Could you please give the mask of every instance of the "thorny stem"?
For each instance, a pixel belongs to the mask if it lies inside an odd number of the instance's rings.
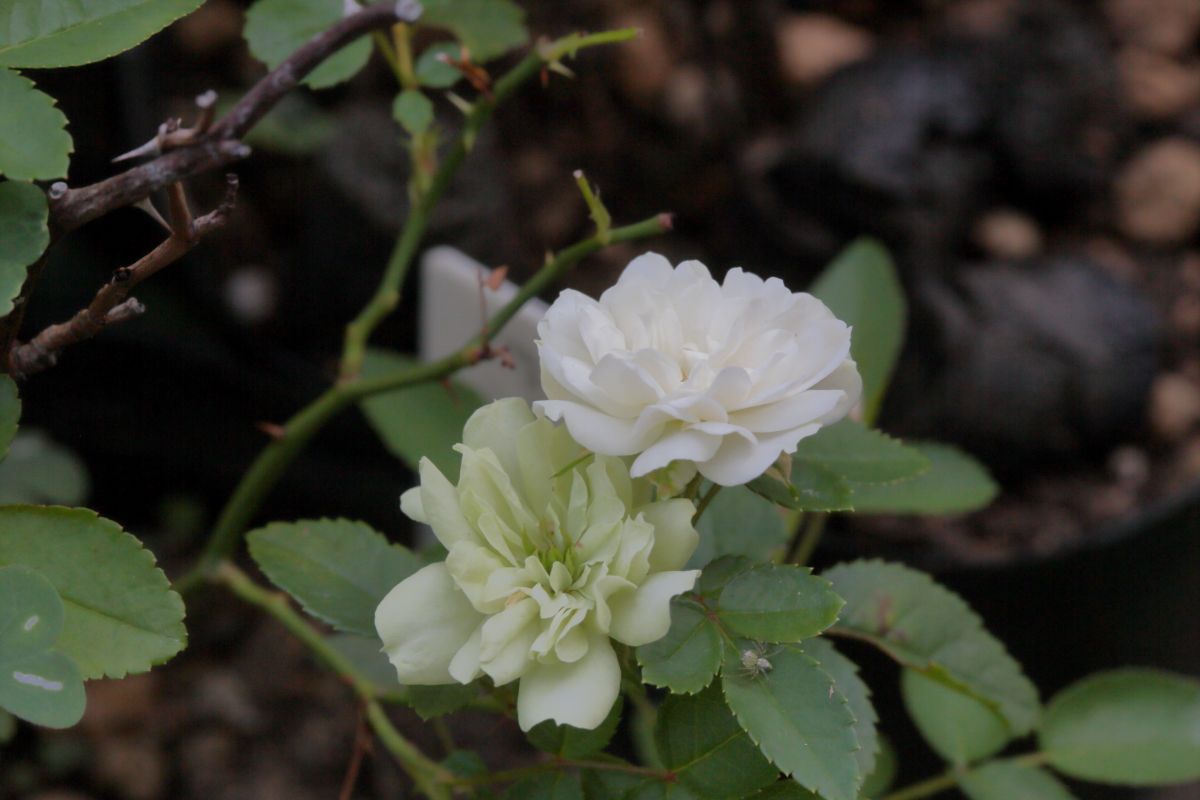
[[[225,561],[215,572],[214,579],[228,587],[235,595],[273,616],[291,633],[311,650],[324,664],[338,673],[363,702],[367,719],[379,738],[425,795],[436,800],[449,800],[451,795],[445,784],[454,781],[454,776],[425,755],[395,728],[379,703],[374,685],[293,609],[285,596],[260,586],[234,565]]]
[[[601,249],[602,245],[595,236],[565,249],[541,268],[519,291],[516,296],[489,320],[483,333],[475,337],[456,352],[437,361],[366,379],[361,378],[336,384],[295,415],[283,426],[282,433],[263,450],[245,474],[221,513],[197,565],[176,582],[176,589],[185,593],[197,588],[204,578],[235,550],[241,535],[267,495],[302,449],[330,418],[354,402],[381,392],[398,389],[440,379],[490,356],[487,337],[499,332],[529,298],[558,279],[583,258]],[[670,229],[671,221],[669,215],[660,215],[610,232],[610,242],[631,241],[660,234]]]
[[[823,512],[817,512],[806,515],[800,520],[800,524],[789,545],[784,563],[797,564],[803,565],[808,563],[822,538],[829,515]]]
[[[713,483],[701,498],[697,504],[695,514],[692,521],[693,525],[697,523],[710,504],[722,488],[720,484]]]
[[[365,355],[366,343],[375,329],[399,303],[402,284],[417,253],[431,213],[472,148],[479,132],[497,107],[549,63],[585,47],[628,40],[637,35],[636,30],[630,29],[586,36],[572,35],[552,44],[537,47],[495,83],[490,96],[481,96],[475,102],[463,125],[440,164],[428,187],[415,201],[391,255],[375,294],[354,320],[347,325],[339,375],[344,382],[359,376]]]

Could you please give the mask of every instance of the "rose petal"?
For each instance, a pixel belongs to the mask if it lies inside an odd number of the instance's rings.
[[[450,662],[483,621],[483,616],[474,610],[467,598],[455,585],[443,563],[436,563],[423,568],[393,588],[385,597],[376,610],[375,623],[384,651],[395,668],[401,683],[432,685],[455,682],[449,671]]]
[[[649,557],[650,569],[655,572],[663,572],[680,569],[686,564],[698,545],[699,535],[692,523],[696,510],[691,500],[677,498],[653,503],[639,510],[645,519],[654,526],[654,545]]]
[[[608,599],[612,615],[610,634],[616,640],[631,646],[638,646],[658,640],[666,634],[670,626],[670,599],[691,589],[700,574],[699,570],[655,573],[634,591],[616,594]]]
[[[604,721],[617,698],[620,688],[620,667],[608,638],[600,634],[593,634],[589,640],[586,654],[578,661],[570,664],[552,663],[533,663],[520,680],[517,708],[519,725],[524,732],[541,722],[550,719],[561,725],[569,725],[583,729],[594,729]]]

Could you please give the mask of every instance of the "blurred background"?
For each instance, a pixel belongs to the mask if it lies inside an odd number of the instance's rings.
[[[803,288],[846,243],[865,233],[884,241],[895,257],[909,297],[911,324],[900,369],[880,422],[890,433],[955,441],[990,465],[1005,491],[990,509],[960,519],[838,519],[818,561],[881,555],[933,571],[972,602],[1047,695],[1090,671],[1136,663],[1200,674],[1200,1],[834,0],[529,0],[529,25],[537,35],[637,25],[641,39],[573,62],[578,78],[531,86],[498,112],[432,223],[428,244],[451,244],[520,281],[541,265],[544,253],[587,235],[590,224],[570,173],[584,168],[619,222],[676,211],[676,232],[643,247],[705,261],[716,274],[739,265]],[[24,387],[25,423],[77,454],[89,477],[75,488],[90,506],[141,535],[173,575],[182,569],[245,467],[267,440],[258,423],[280,423],[328,384],[343,326],[370,294],[407,210],[407,158],[390,111],[395,79],[376,60],[353,81],[331,92],[298,92],[255,131],[233,222],[138,292],[149,313],[76,348]],[[297,643],[229,598],[213,593],[189,604],[191,647],[168,668],[132,680],[89,683],[89,713],[80,729],[56,735],[23,730],[0,757],[0,795],[51,800],[185,798],[334,798],[351,753],[357,714],[345,691],[309,662]],[[193,96],[213,87],[229,102],[265,72],[240,40],[245,2],[215,0],[135,51],[91,67],[32,75],[67,111],[76,146],[70,183],[78,186],[114,173],[110,158],[148,139],[166,116],[191,114]],[[366,520],[401,542],[411,534],[396,501],[413,479],[353,410],[328,427],[264,506],[262,520],[338,515]],[[145,214],[128,208],[87,226],[59,244],[27,319],[25,335],[75,312],[112,271],[152,249],[162,235]],[[938,768],[903,716],[891,666],[860,651],[908,783]],[[499,765],[531,757],[507,723],[463,716],[452,723],[459,741]],[[639,247],[614,247],[582,264],[567,282],[592,294],[608,285]],[[416,350],[419,286],[414,282],[380,340],[407,353]],[[358,796],[403,797],[403,782],[385,759],[368,761]],[[1137,794],[1079,787],[1079,798],[1200,798],[1200,787]],[[207,175],[188,185],[197,207],[220,199],[221,175]],[[462,115],[440,102],[439,123],[452,130]],[[436,751],[437,743],[411,718],[404,729]]]

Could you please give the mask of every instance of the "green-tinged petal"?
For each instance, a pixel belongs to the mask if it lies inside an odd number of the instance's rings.
[[[696,513],[693,503],[686,499],[671,499],[650,504],[641,510],[644,519],[655,527],[654,546],[650,554],[650,569],[656,572],[662,572],[680,569],[688,562],[699,542],[699,535],[691,522]]]
[[[610,573],[626,578],[636,584],[640,584],[650,572],[649,557],[654,545],[654,527],[643,519],[632,519],[625,522],[618,533],[619,547],[616,553],[609,562]]]
[[[450,550],[445,561],[446,567],[458,587],[468,598],[475,609],[484,614],[493,614],[503,610],[505,598],[493,598],[488,591],[490,577],[510,566],[503,561],[489,548],[467,541],[459,541]]]
[[[519,464],[517,450],[517,439],[519,430],[533,422],[535,418],[526,401],[520,398],[504,398],[493,402],[475,411],[467,421],[463,431],[462,443],[473,449],[491,449],[505,472],[515,478],[519,473]]]
[[[440,542],[449,550],[457,541],[474,539],[472,532],[461,510],[458,491],[432,462],[427,458],[422,458],[419,465],[420,487],[420,503],[423,514]]]
[[[565,428],[559,427],[543,418],[522,428],[517,434],[517,455],[520,468],[520,486],[532,509],[539,514],[550,506],[552,496],[558,491],[565,495],[568,490],[573,472],[567,469],[588,452],[572,440]]]
[[[612,615],[610,633],[614,639],[631,646],[640,646],[655,641],[665,636],[670,626],[670,599],[692,588],[700,574],[699,570],[660,572],[652,575],[635,591],[619,593],[608,599]]]
[[[475,450],[459,444],[456,448],[462,455],[459,486],[464,499],[468,493],[474,495],[478,502],[474,512],[464,503],[463,511],[468,522],[476,523],[475,515],[484,509],[490,510],[501,518],[505,525],[515,531],[529,530],[537,527],[537,520],[515,487],[494,453],[487,449]]]
[[[452,678],[462,684],[469,683],[483,674],[481,669],[480,656],[483,623],[482,621],[468,639],[454,655],[449,664],[448,671]]]
[[[484,625],[481,653],[482,667],[498,687],[519,678],[532,662],[531,648],[540,631],[538,605],[533,599],[524,598],[488,619]]]
[[[401,511],[408,517],[416,522],[424,524],[429,524],[429,520],[424,511],[421,496],[421,486],[415,486],[406,491],[401,495],[400,502]]]
[[[543,721],[549,719],[559,724],[590,730],[599,726],[607,716],[620,691],[620,667],[609,640],[604,635],[594,634],[590,640],[586,655],[577,662],[570,664],[549,664],[533,663],[521,679],[517,705],[519,725],[524,732]]]
[[[456,682],[449,672],[449,663],[479,626],[484,618],[471,605],[467,597],[457,588],[444,564],[439,562],[425,567],[400,583],[384,598],[376,611],[375,624],[386,654],[395,668],[401,683],[432,685]]]

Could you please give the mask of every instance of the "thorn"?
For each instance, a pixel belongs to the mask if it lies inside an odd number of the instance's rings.
[[[49,188],[47,194],[50,200],[54,201],[62,198],[68,191],[68,186],[66,182],[62,181],[55,181]]]
[[[256,424],[256,428],[272,439],[277,440],[283,438],[286,432],[283,426],[271,422],[261,421]]]
[[[155,137],[143,144],[112,159],[112,164],[145,156],[158,156],[161,152],[161,148],[158,136]]]
[[[169,234],[171,231],[171,227],[158,211],[151,201],[149,196],[134,204],[134,207],[144,212],[163,227]]]
[[[144,305],[136,298],[130,297],[110,310],[107,314],[105,318],[106,323],[117,323],[129,320],[137,317],[145,313],[146,309]]]
[[[422,4],[416,0],[398,0],[395,5],[394,9],[394,13],[397,18],[404,22],[414,22],[418,20],[424,11]]]
[[[666,231],[672,231],[674,227],[675,214],[669,212],[659,213],[657,218],[659,225]]]
[[[200,111],[195,125],[192,131],[193,136],[203,133],[208,130],[214,118],[218,96],[216,92],[210,89],[199,95],[195,98],[195,102]]]
[[[574,79],[576,75],[571,69],[566,66],[560,61],[555,61],[548,64],[546,68],[553,72],[560,74],[570,79]]]

